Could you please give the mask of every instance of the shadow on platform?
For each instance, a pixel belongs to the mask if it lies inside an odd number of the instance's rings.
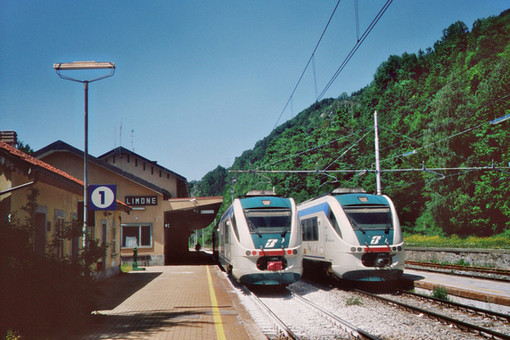
[[[98,293],[97,304],[98,310],[112,310],[132,295],[144,287],[159,276],[162,273],[152,272],[138,272],[134,275],[129,273],[122,273],[105,280],[98,284]]]
[[[198,251],[189,251],[189,252],[181,254],[172,255],[165,258],[165,265],[212,265],[216,264],[212,254],[207,252],[202,251],[196,252]]]

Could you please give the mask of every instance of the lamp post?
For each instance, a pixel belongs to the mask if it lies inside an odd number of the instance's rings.
[[[69,63],[58,63],[53,65],[53,67],[60,78],[67,80],[78,82],[84,84],[85,100],[84,107],[84,186],[83,195],[84,199],[83,216],[82,239],[82,245],[84,250],[86,246],[86,236],[88,209],[88,132],[88,84],[100,80],[113,76],[115,69],[115,64],[111,62],[79,61],[75,62]],[[72,70],[95,70],[98,69],[109,69],[110,73],[99,77],[87,80],[79,79],[70,77],[61,73],[61,71]]]

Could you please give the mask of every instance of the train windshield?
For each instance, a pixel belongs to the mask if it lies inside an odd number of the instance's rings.
[[[359,230],[363,231],[366,229],[374,230],[375,229],[382,229],[387,230],[392,229],[392,223],[391,212],[389,207],[365,207],[361,208],[355,207],[344,207],[344,210],[352,225],[355,230]]]
[[[244,211],[249,228],[251,232],[259,234],[262,233],[276,233],[290,232],[291,228],[291,209],[245,209]]]

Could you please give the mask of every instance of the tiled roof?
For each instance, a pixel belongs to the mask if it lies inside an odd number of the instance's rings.
[[[150,189],[160,193],[166,198],[172,197],[169,191],[154,184],[130,173],[123,170],[110,164],[103,160],[97,158],[89,154],[88,157],[88,161],[95,164],[135,182],[144,186]],[[54,152],[61,152],[65,151],[83,158],[84,152],[60,140],[59,140],[35,152],[34,155],[37,157],[43,157]]]
[[[57,174],[82,186],[85,184],[80,180],[59,169],[56,168],[49,164],[31,156],[16,148],[4,142],[0,142],[0,148],[3,149],[12,155],[26,162],[39,167],[47,170],[53,173]]]
[[[4,142],[0,141],[0,148],[9,153],[10,155],[28,163],[57,175],[83,187],[84,182],[59,169],[24,152]],[[130,206],[119,200],[115,202],[122,207],[122,210],[131,210]]]
[[[131,155],[138,158],[163,170],[169,173],[170,173],[177,178],[184,181],[187,181],[185,177],[173,171],[158,164],[157,161],[153,161],[146,158],[138,154],[123,147],[119,146],[109,151],[98,157],[96,158],[104,160],[112,155],[121,154],[126,154]]]

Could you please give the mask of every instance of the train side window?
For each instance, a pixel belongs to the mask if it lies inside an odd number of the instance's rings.
[[[318,234],[318,221],[317,217],[313,217],[302,221],[302,237],[303,241],[316,241],[319,239]]]
[[[313,239],[311,240],[317,241],[319,239],[318,228],[318,220],[317,218],[313,218],[312,221],[312,230],[313,234],[312,237]]]

